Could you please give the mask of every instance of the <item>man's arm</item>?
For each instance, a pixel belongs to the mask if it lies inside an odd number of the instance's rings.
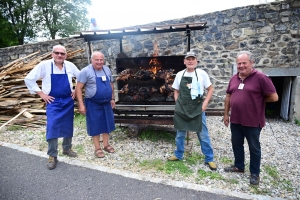
[[[202,108],[202,112],[204,112],[207,108],[209,102],[213,94],[214,89],[212,85],[211,85],[207,88],[206,89],[208,92],[204,101],[203,100]]]
[[[225,100],[225,106],[224,115],[223,122],[224,120],[224,125],[228,127],[229,123],[229,117],[230,105],[230,101],[231,95],[229,94],[227,94]]]
[[[265,102],[274,102],[278,101],[278,95],[275,91],[275,93],[268,95],[265,96]]]
[[[114,90],[114,83],[112,82],[110,82],[111,87],[112,91],[112,96],[111,105],[113,109],[115,107],[115,103]]]
[[[174,98],[175,102],[176,102],[179,95],[179,90],[174,89]]]
[[[79,82],[77,82],[76,87],[76,98],[78,102],[79,109],[78,110],[81,114],[85,114],[86,113],[86,109],[84,105],[82,92],[84,85],[83,83]]]

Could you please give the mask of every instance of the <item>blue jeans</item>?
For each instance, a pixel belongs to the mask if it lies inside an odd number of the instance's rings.
[[[235,124],[231,123],[230,125],[231,131],[231,138],[233,151],[235,159],[234,165],[239,169],[244,170],[245,167],[244,160],[245,162],[244,144],[245,137],[248,143],[250,154],[250,165],[249,169],[251,174],[255,174],[259,175],[260,171],[261,155],[261,148],[259,139],[260,137],[260,133],[262,128],[258,127],[250,127],[244,126],[240,124]]]
[[[202,112],[202,130],[201,132],[197,132],[197,135],[200,142],[201,148],[202,153],[205,155],[205,162],[213,162],[213,155],[214,157],[213,151],[208,133],[208,129],[207,129],[205,112]],[[181,160],[183,159],[184,149],[184,145],[186,134],[187,131],[183,130],[177,130],[177,134],[175,140],[176,144],[176,148],[177,148],[174,152],[175,156],[179,159]]]
[[[55,157],[57,157],[58,153],[58,138],[55,138],[47,140],[48,144],[48,150],[47,154],[50,156]],[[63,150],[68,150],[72,148],[72,137],[68,137],[70,138],[63,138],[63,144],[62,142]]]

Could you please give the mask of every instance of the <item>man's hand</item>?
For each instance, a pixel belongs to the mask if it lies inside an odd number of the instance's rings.
[[[80,114],[85,115],[86,113],[86,107],[83,105],[79,105],[79,106],[78,110]]]
[[[228,115],[224,115],[223,122],[224,120],[224,124],[227,128],[228,127],[230,120]]]
[[[53,102],[55,98],[46,94],[41,91],[37,93],[46,103],[47,104],[51,104],[51,102]]]
[[[75,89],[71,94],[72,99],[74,100],[76,96],[76,94]]]

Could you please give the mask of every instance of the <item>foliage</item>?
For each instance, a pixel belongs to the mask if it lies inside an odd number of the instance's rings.
[[[63,0],[50,0],[52,1],[44,0],[36,0],[36,7],[34,16],[36,20],[36,22],[39,26],[39,31],[48,30],[47,32],[43,32],[43,36],[50,37],[54,39],[58,36],[63,37],[67,37],[72,34],[74,34],[74,32],[87,27],[89,23],[86,17],[87,11],[86,5],[90,5],[92,1],[88,0],[71,0],[67,1]]]
[[[156,142],[160,140],[168,142],[174,142],[175,140],[175,132],[173,133],[163,130],[159,130],[147,129],[140,134],[139,138],[143,140],[149,140],[153,142]]]
[[[0,8],[1,12],[0,19],[1,31],[0,29],[1,36],[0,43],[0,47],[12,46],[17,44],[22,45],[27,42],[34,40],[39,36],[43,36],[49,39],[55,39],[57,36],[62,37],[67,37],[75,33],[73,31],[79,31],[88,27],[89,21],[86,16],[88,12],[86,6],[91,4],[91,0],[50,0],[52,1],[44,0],[0,0]]]
[[[300,120],[296,119],[295,118],[295,122],[299,127],[300,125]]]
[[[24,44],[24,40],[26,37],[33,38],[35,35],[32,17],[32,13],[34,2],[34,0],[0,0],[0,4],[1,14],[4,19],[7,19],[6,23],[6,28],[10,29],[14,34],[10,36],[15,36],[17,41],[19,45]]]

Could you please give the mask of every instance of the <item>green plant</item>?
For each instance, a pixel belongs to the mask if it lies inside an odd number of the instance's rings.
[[[279,174],[276,168],[276,167],[269,166],[265,166],[264,168],[266,173],[271,177],[276,180],[279,180]]]
[[[168,142],[174,142],[175,138],[175,133],[172,133],[167,131],[161,130],[157,130],[149,129],[142,132],[139,137],[142,140],[149,140],[153,142],[158,142],[156,141],[162,140]]]
[[[77,152],[79,154],[83,154],[84,152],[84,146],[81,144],[77,144],[79,145],[76,145],[73,147],[75,152]]]
[[[8,127],[7,130],[12,131],[22,130],[21,129],[23,128],[19,125],[12,125]]]
[[[168,174],[174,173],[178,171],[181,175],[186,176],[188,176],[192,174],[193,172],[189,167],[185,165],[183,161],[179,161],[171,162],[173,161],[170,161],[166,162],[165,166],[164,171]]]
[[[300,126],[300,121],[297,119],[295,119],[295,123],[299,126]]]
[[[155,169],[160,171],[164,170],[164,164],[162,160],[160,159],[157,159],[153,160],[145,160],[139,163],[139,166],[143,168],[144,169]]]
[[[221,175],[217,172],[207,171],[200,169],[199,169],[197,173],[198,177],[197,176],[197,180],[206,178],[207,177],[211,179],[224,180],[223,176]]]
[[[220,160],[221,162],[226,164],[231,163],[234,161],[226,157],[222,157]]]
[[[77,127],[84,127],[86,123],[84,122],[86,122],[86,118],[85,116],[78,113],[75,113],[74,122],[74,126]]]
[[[204,162],[204,158],[205,158],[204,156],[200,156],[200,155],[194,152],[192,153],[185,159],[187,164],[190,165],[194,165],[200,162]]]

